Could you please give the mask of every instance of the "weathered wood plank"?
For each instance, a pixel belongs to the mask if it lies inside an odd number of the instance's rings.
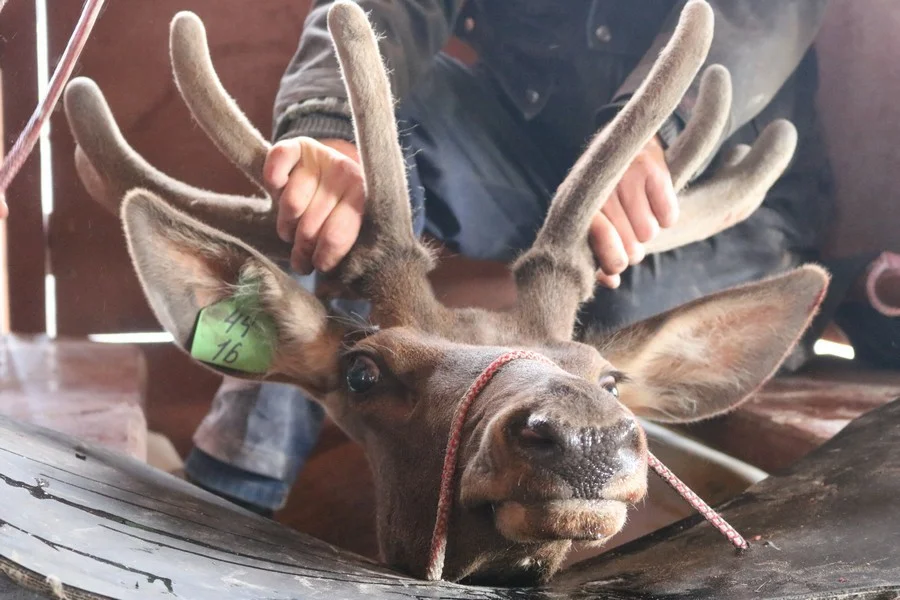
[[[4,573],[2,564],[0,564],[0,599],[5,600],[45,600],[47,596],[33,592],[9,578],[10,576],[17,577],[21,580],[25,576],[20,572],[8,575]]]
[[[543,589],[492,589],[413,581],[367,560],[237,508],[186,483],[108,450],[90,448],[77,450],[71,438],[0,418],[0,560],[7,571],[56,576],[70,594],[76,589],[117,598],[183,597],[188,598],[345,598],[397,596],[423,598],[645,598],[649,599],[828,598],[854,593],[854,598],[893,598],[900,590],[900,558],[893,533],[900,529],[900,453],[900,400],[860,418],[785,474],[765,480],[722,508],[723,515],[745,534],[761,536],[747,552],[737,556],[713,528],[693,517],[572,568]]]
[[[489,589],[482,593],[460,586],[434,585],[407,579],[363,558],[342,551],[233,506],[186,483],[107,450],[90,448],[77,451],[70,438],[0,418],[0,557],[45,576],[54,575],[67,584],[96,594],[122,598],[150,598],[165,594],[185,598],[240,598],[357,597],[380,592],[422,597],[497,598]]]

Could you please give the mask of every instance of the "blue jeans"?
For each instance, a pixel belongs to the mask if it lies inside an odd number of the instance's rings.
[[[525,121],[506,105],[493,80],[482,70],[469,68],[441,55],[398,111],[402,143],[407,162],[415,231],[439,239],[454,252],[476,259],[510,260],[531,244],[555,192],[584,141],[566,139],[555,145],[545,122]],[[583,308],[580,322],[607,328],[626,326],[707,294],[782,271],[816,256],[817,241],[830,212],[826,163],[815,133],[801,133],[797,159],[791,169],[772,189],[762,207],[746,221],[707,240],[651,257],[624,272],[619,290],[598,289],[595,298]],[[298,389],[278,384],[240,384],[226,380],[194,439],[196,447],[187,461],[188,476],[199,484],[220,494],[262,508],[275,510],[283,507],[291,487],[317,439],[324,412]],[[730,138],[730,145],[754,140],[761,123],[753,122]],[[559,118],[549,106],[547,119]],[[311,278],[301,281],[310,290]]]

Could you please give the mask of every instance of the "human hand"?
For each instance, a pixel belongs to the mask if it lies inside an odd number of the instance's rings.
[[[589,240],[600,268],[597,274],[597,282],[609,288],[617,288],[621,281],[620,274],[630,265],[638,264],[645,256],[644,244],[655,238],[661,229],[673,226],[678,219],[678,204],[665,158],[663,147],[658,136],[654,136],[635,158],[618,184],[615,190],[591,223]]]
[[[346,255],[357,239],[361,227],[365,201],[363,177],[355,144],[339,139],[316,140],[305,136],[279,141],[268,152],[263,171],[264,182],[278,207],[276,226],[278,236],[286,242],[293,242],[291,257],[291,269],[302,274],[309,274],[315,269],[323,273],[335,268]]]

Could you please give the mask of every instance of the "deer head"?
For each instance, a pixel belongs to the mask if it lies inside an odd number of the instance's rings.
[[[690,0],[678,26],[644,84],[609,126],[600,131],[559,189],[534,245],[512,265],[519,299],[511,311],[451,310],[436,301],[425,275],[434,267],[432,255],[413,234],[406,179],[388,82],[370,23],[358,5],[340,0],[331,7],[328,20],[351,104],[368,197],[362,234],[335,274],[346,287],[372,301],[371,322],[354,324],[335,316],[274,264],[291,252],[275,233],[275,206],[269,197],[248,198],[212,193],[174,180],[154,169],[125,143],[97,86],[83,77],[69,84],[65,106],[77,144],[76,159],[84,184],[96,199],[120,214],[135,268],[154,313],[183,349],[190,349],[201,309],[226,298],[251,296],[259,312],[271,321],[271,361],[264,373],[247,373],[208,363],[208,367],[231,376],[296,384],[324,405],[335,422],[366,450],[376,482],[378,533],[382,560],[413,575],[424,577],[440,484],[442,463],[455,408],[475,377],[500,355],[517,348],[538,352],[550,361],[518,360],[503,367],[473,403],[462,431],[458,475],[452,500],[444,578],[466,582],[545,580],[557,571],[574,539],[603,543],[623,526],[628,505],[640,500],[646,492],[647,445],[636,415],[673,423],[702,419],[734,408],[771,377],[816,312],[828,281],[824,271],[813,265],[703,298],[613,334],[587,330],[573,339],[577,308],[592,295],[596,268],[587,241],[589,222],[635,155],[672,112],[703,64],[712,34],[712,13],[704,1]],[[701,184],[683,189],[722,134],[730,100],[730,81],[724,68],[707,68],[695,117],[670,152],[669,160],[680,197],[682,225],[661,235],[648,251],[661,251],[708,237],[748,216],[790,161],[797,138],[791,124],[774,122],[752,148],[742,148]],[[193,115],[222,152],[258,185],[268,146],[223,89],[213,70],[201,21],[190,13],[179,13],[171,25],[171,56],[177,84]]]

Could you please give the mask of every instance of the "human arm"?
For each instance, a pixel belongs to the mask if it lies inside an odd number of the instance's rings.
[[[298,49],[285,72],[276,97],[274,116],[274,145],[268,156],[264,175],[270,192],[278,204],[277,234],[286,241],[293,242],[291,265],[297,272],[308,273],[315,269],[325,273],[334,268],[352,247],[360,230],[365,201],[363,181],[353,137],[353,129],[348,101],[326,21],[331,1],[319,0],[314,4],[306,21]],[[390,84],[395,98],[403,98],[449,38],[453,21],[461,4],[461,0],[362,0],[358,3],[367,11],[376,31],[380,34],[379,47],[388,67]]]
[[[276,140],[303,135],[319,139],[337,138],[352,141],[353,134],[346,94],[326,21],[331,0],[316,0],[306,20],[298,48],[282,77],[276,97],[274,113],[274,136]],[[389,80],[394,98],[404,98],[427,68],[431,60],[444,46],[450,37],[453,24],[463,0],[358,0],[358,4],[368,13],[369,18],[380,37],[378,45],[389,71]]]

